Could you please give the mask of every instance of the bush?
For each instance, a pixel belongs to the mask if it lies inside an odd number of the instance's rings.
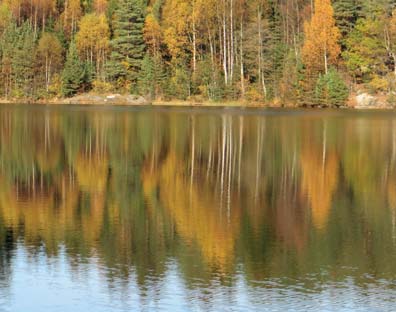
[[[316,103],[320,105],[331,107],[337,107],[341,106],[345,104],[347,100],[349,95],[349,91],[347,86],[345,82],[338,72],[334,69],[330,69],[330,71],[325,75],[321,75],[318,79],[316,85],[315,91],[315,95]]]
[[[369,82],[367,86],[369,90],[370,93],[375,94],[381,92],[385,92],[387,91],[389,86],[389,82],[384,78],[377,75],[375,75],[373,79]]]
[[[256,88],[252,86],[253,87],[249,87],[245,94],[245,99],[250,102],[262,102],[264,101],[264,97],[263,95],[258,88]]]
[[[61,96],[62,92],[62,77],[58,74],[54,74],[54,75],[52,78],[51,84],[50,84],[48,92],[50,97],[54,97],[53,96],[57,97]]]
[[[96,93],[101,94],[105,94],[109,93],[113,91],[113,87],[111,83],[99,80],[94,80],[92,84],[93,88],[93,92]]]
[[[395,107],[396,105],[396,95],[394,93],[390,93],[387,98],[387,102],[390,106]]]

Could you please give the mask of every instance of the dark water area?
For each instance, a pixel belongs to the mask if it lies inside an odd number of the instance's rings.
[[[187,109],[22,106],[0,106],[0,311],[97,311],[394,311],[396,299],[396,112],[371,112],[311,110]]]

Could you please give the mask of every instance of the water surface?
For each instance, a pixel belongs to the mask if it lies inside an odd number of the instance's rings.
[[[175,109],[81,107],[0,106],[0,311],[168,311],[392,311],[396,300],[396,114],[392,112],[368,112],[301,110]]]

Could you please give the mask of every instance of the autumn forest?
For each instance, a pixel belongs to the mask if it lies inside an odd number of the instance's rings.
[[[347,102],[349,95],[362,91],[373,94],[381,94],[390,103],[396,103],[396,14],[394,0],[163,0],[0,0],[0,98],[43,99],[69,97],[84,93],[107,94],[114,92],[143,95],[148,99],[205,101],[243,100],[298,105],[342,106]]]

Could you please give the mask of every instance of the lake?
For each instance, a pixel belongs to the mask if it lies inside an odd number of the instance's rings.
[[[344,110],[281,110],[178,108],[119,108],[67,106],[0,106],[0,312],[107,311],[390,311],[395,309],[396,295],[396,114],[392,111],[359,112]]]

